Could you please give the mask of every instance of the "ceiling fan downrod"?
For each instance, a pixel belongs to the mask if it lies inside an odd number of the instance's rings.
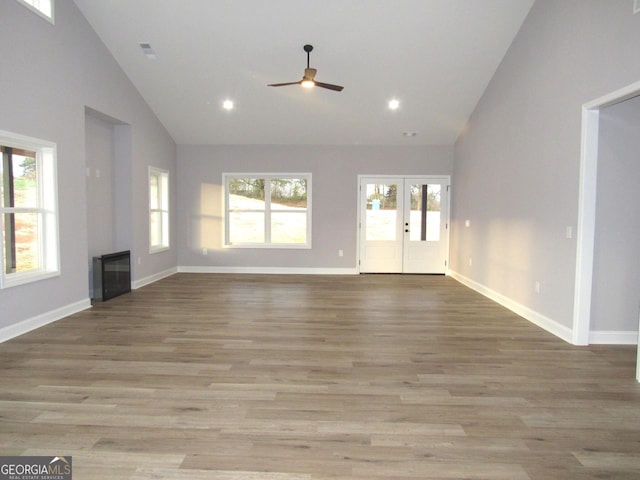
[[[307,54],[307,68],[310,68],[310,53],[313,49],[313,46],[309,44],[305,44],[303,48],[304,50]]]

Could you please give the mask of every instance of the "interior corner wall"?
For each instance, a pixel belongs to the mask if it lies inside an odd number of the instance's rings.
[[[0,290],[0,341],[89,306],[88,272],[89,240],[87,217],[85,138],[85,107],[132,126],[129,139],[131,164],[128,173],[131,215],[126,235],[131,239],[131,250],[137,260],[133,280],[155,275],[177,265],[175,224],[172,228],[172,250],[156,255],[149,254],[148,239],[148,165],[155,165],[170,171],[175,183],[176,145],[73,2],[69,0],[57,0],[55,24],[50,23],[15,1],[0,1],[0,57],[5,68],[0,69],[0,129],[53,142],[57,144],[58,203],[60,242],[60,276]],[[175,211],[175,187],[170,202]],[[120,181],[117,170],[113,181]]]
[[[594,262],[592,290],[591,332],[607,331],[624,334],[637,341],[638,323],[640,303],[640,215],[637,210],[640,200],[640,134],[640,96],[602,109],[600,115],[598,147],[598,171],[596,205],[596,226],[594,246]]]
[[[573,328],[573,321],[580,158],[582,105],[637,81],[640,75],[640,19],[640,15],[633,15],[631,1],[599,2],[537,0],[455,145],[452,201],[451,270],[459,277],[547,321],[567,333]],[[616,328],[605,323],[603,329]]]
[[[341,269],[354,271],[357,267],[357,237],[358,175],[450,175],[452,168],[453,146],[398,147],[336,146],[205,146],[179,145],[178,150],[178,196],[179,266],[187,270],[223,269],[248,271],[262,269],[293,269],[314,270]],[[312,173],[312,249],[277,249],[223,248],[223,230],[224,212],[222,182],[222,173]],[[343,250],[344,256],[338,256],[338,250]]]

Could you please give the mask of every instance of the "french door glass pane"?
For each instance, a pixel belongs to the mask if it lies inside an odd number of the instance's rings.
[[[440,241],[440,207],[441,185],[437,184],[414,184],[410,186],[410,200],[411,204],[409,224],[410,222],[410,241]]]
[[[425,200],[427,198],[426,194],[427,185],[413,184],[410,187],[410,216],[409,221],[410,241],[426,241],[427,221],[427,206]]]
[[[398,188],[397,184],[377,184],[366,184],[366,217],[365,221],[366,229],[366,240],[381,241],[395,241],[397,233],[397,194]]]
[[[427,186],[427,234],[426,241],[440,241],[441,209],[441,184],[432,184]]]

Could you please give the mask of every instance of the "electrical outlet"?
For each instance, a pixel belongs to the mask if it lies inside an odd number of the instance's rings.
[[[471,257],[469,257],[468,261],[468,265],[471,267],[473,263],[473,262]]]
[[[338,255],[339,257],[343,257],[344,253],[342,249],[339,249],[338,251]]]
[[[202,250],[202,254],[205,255],[209,254],[208,253],[208,249],[207,248],[203,248]]]
[[[541,286],[540,281],[536,281],[534,286],[535,292],[539,294],[541,289]]]

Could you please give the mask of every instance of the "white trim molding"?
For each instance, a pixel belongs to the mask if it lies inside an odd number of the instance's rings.
[[[591,331],[589,337],[589,344],[612,345],[638,345],[638,331]]]
[[[66,317],[82,311],[91,308],[91,302],[89,298],[67,305],[45,313],[2,328],[0,328],[0,343],[4,342]]]
[[[230,273],[241,274],[277,274],[310,275],[358,275],[358,268],[316,268],[294,267],[208,267],[186,266],[182,266],[177,268],[179,273],[222,273],[226,274]]]
[[[166,270],[132,282],[131,286],[133,290],[138,289],[145,286],[168,277],[177,273],[178,269],[176,268],[171,268]]]
[[[457,281],[501,305],[541,328],[567,342],[572,344],[572,333],[571,329],[511,299],[487,287],[456,272],[451,271],[450,276]]]

